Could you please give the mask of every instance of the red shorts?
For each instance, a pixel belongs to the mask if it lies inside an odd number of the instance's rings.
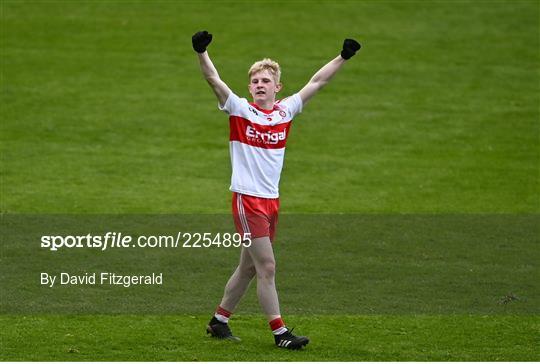
[[[232,205],[233,216],[237,232],[244,236],[249,233],[251,238],[256,238],[269,236],[271,241],[274,241],[276,227],[278,220],[279,198],[262,198],[233,192]]]

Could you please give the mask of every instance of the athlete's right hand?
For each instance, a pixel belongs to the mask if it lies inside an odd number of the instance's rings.
[[[360,50],[361,46],[356,40],[352,39],[345,39],[343,44],[343,48],[341,52],[341,55],[343,59],[347,60],[349,59],[356,54],[356,52]]]
[[[199,53],[203,53],[206,51],[206,47],[211,43],[212,39],[212,34],[208,33],[208,31],[199,31],[192,36],[192,42],[194,50]]]

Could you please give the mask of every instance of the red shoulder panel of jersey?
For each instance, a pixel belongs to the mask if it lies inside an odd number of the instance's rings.
[[[248,120],[238,116],[230,116],[229,120],[230,128],[230,141],[238,141],[245,144],[266,149],[279,149],[284,148],[291,124],[291,122],[280,123],[272,126],[253,123]]]

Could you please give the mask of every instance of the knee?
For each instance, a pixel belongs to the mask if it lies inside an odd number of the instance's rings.
[[[243,267],[241,265],[240,270],[240,272],[243,277],[248,278],[250,279],[254,277],[256,273],[256,270],[254,265],[251,265]]]
[[[261,264],[257,270],[257,272],[258,278],[269,279],[273,279],[275,276],[276,266],[275,261],[271,260],[273,261],[267,261]]]

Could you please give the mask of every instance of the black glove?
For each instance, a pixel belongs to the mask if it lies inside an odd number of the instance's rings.
[[[341,52],[341,56],[346,60],[350,59],[351,57],[355,55],[358,50],[360,50],[361,46],[358,42],[352,39],[345,39],[343,45],[343,49]]]
[[[199,53],[203,53],[206,51],[206,47],[211,43],[212,39],[212,34],[211,34],[206,31],[199,31],[192,36],[192,42],[194,50]]]

